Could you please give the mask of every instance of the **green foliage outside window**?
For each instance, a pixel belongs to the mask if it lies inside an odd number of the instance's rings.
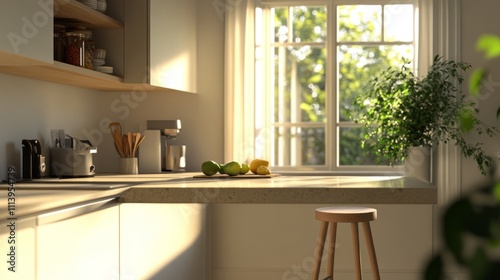
[[[337,20],[338,46],[336,54],[329,54],[327,58],[326,47],[314,43],[326,42],[326,32],[327,12],[325,7],[287,7],[274,9],[274,43],[293,43],[285,47],[277,45],[274,50],[275,56],[275,114],[274,119],[276,123],[292,121],[292,86],[300,96],[298,100],[299,117],[293,120],[297,122],[327,123],[326,102],[338,102],[337,116],[328,122],[335,122],[337,118],[341,122],[350,122],[350,110],[354,100],[364,89],[367,82],[375,75],[387,67],[401,64],[403,58],[413,58],[412,44],[385,44],[386,41],[394,41],[394,38],[386,38],[382,43],[381,22],[381,5],[348,5],[337,7]],[[339,165],[376,165],[376,156],[360,145],[364,133],[357,127],[341,127],[338,132]],[[324,128],[311,128],[299,127],[301,131],[302,155],[302,165],[321,165],[326,163],[326,136]],[[327,100],[326,75],[334,75],[326,72],[327,60],[336,56],[337,65],[334,65],[336,79],[337,101]],[[294,137],[290,129],[275,129],[275,139],[282,138],[290,139]],[[286,78],[282,80],[278,72],[280,62],[286,65]],[[292,33],[288,29],[288,21],[291,17]],[[285,91],[285,97],[276,94]],[[373,41],[373,45],[365,44]],[[278,106],[284,102],[286,106]],[[356,14],[356,20],[352,19]]]

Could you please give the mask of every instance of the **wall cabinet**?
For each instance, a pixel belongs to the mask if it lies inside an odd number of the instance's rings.
[[[52,49],[53,43],[53,0],[42,0],[38,1],[11,1],[3,4],[6,6],[0,9],[0,17],[1,21],[0,28],[0,53],[6,53],[0,56],[1,65],[21,65],[38,61],[41,63],[51,63],[53,59]],[[8,59],[6,54],[10,54],[10,57],[18,57],[18,59]]]
[[[125,83],[140,83],[145,80],[150,85],[190,92],[196,92],[197,67],[196,63],[197,51],[197,13],[196,0],[186,0],[182,1],[172,0],[150,0],[144,1],[126,0],[125,5],[125,40],[124,44],[125,50]]]
[[[168,24],[151,29],[156,35],[143,28],[137,33],[135,19],[129,17],[131,21],[124,26],[122,22],[88,7],[75,0],[41,0],[39,1],[13,1],[10,7],[0,11],[1,18],[0,33],[3,37],[12,39],[0,41],[0,72],[40,80],[106,91],[128,91],[132,90],[151,91],[165,91],[165,88],[191,92],[196,92],[196,6],[193,0],[180,2],[176,1],[126,1],[127,3],[144,2],[154,9],[146,14],[147,18],[141,19],[157,25],[157,20],[168,20]],[[125,53],[115,72],[117,76],[102,73],[58,62],[53,60],[53,34],[54,18],[76,21],[79,25],[96,30],[107,30],[125,33],[130,36],[122,36],[134,42],[142,41],[139,37],[131,38],[130,33],[140,37],[141,32],[148,32],[147,50],[155,50],[151,53],[145,53],[150,60],[142,60],[136,58],[144,58],[143,54],[124,46],[127,42],[110,39],[106,44],[111,46],[117,53]],[[108,1],[108,9],[113,9],[114,4],[122,6],[115,8],[126,14],[122,1]],[[185,34],[174,28],[180,24],[190,33]],[[169,26],[173,32],[165,33],[165,26]],[[149,74],[137,74],[139,69]]]

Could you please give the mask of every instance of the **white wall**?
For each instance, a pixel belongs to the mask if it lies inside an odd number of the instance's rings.
[[[314,254],[320,223],[314,217],[314,209],[326,205],[250,204],[209,205],[210,263],[212,280],[229,280],[233,279],[246,280],[256,279],[265,280],[295,280],[310,279],[313,266]],[[378,219],[371,224],[381,279],[394,280],[413,280],[421,279],[422,271],[432,249],[432,205],[366,205],[378,209]],[[355,279],[351,232],[349,223],[338,224],[338,235],[335,256],[335,279]],[[369,261],[361,227],[359,227],[362,265],[363,274],[366,279],[372,279]],[[326,278],[326,254],[322,265],[320,279]]]
[[[500,30],[498,16],[498,12],[500,9],[500,2],[496,0],[488,0],[472,1],[462,0],[462,60],[471,63],[473,67],[487,66],[491,74],[491,78],[487,78],[488,83],[477,99],[481,113],[481,119],[488,124],[500,127],[500,121],[496,120],[496,112],[498,107],[500,107],[500,65],[498,60],[488,63],[483,59],[484,55],[476,49],[476,43],[479,37],[484,34],[494,34],[500,37]],[[462,162],[462,185],[465,190],[475,187],[481,182],[485,182],[486,178],[482,176],[473,160],[464,159]],[[470,136],[470,139],[478,140],[484,143],[484,148],[489,154],[494,155],[500,152],[500,134],[492,138],[484,136],[481,137],[477,136]]]
[[[26,79],[14,76],[0,74],[0,94],[1,98],[0,109],[0,178],[6,178],[7,167],[14,164],[21,173],[20,159],[22,139],[39,139],[43,145],[42,150],[49,155],[48,144],[50,140],[50,128],[64,128],[71,135],[80,138],[90,138],[99,149],[93,160],[98,172],[118,171],[118,156],[114,149],[111,136],[104,130],[100,128],[100,121],[107,118],[121,122],[125,130],[139,131],[140,123],[150,119],[181,119],[183,128],[176,142],[187,145],[187,169],[192,171],[197,170],[203,161],[209,159],[222,161],[223,157],[223,36],[224,24],[212,5],[212,1],[204,0],[199,3],[200,11],[198,21],[198,94],[180,93],[148,93],[143,100],[127,105],[123,99],[132,94],[128,92],[101,92]]]

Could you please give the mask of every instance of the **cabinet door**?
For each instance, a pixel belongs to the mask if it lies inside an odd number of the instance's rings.
[[[97,280],[101,279],[106,280],[119,279],[119,207],[116,206],[73,217],[65,218],[65,211],[61,213],[50,213],[46,215],[39,216],[39,225],[37,229],[37,280],[58,280],[76,279],[86,280],[90,279]],[[75,211],[75,209],[68,209],[66,212]]]
[[[140,204],[126,203],[120,205],[120,275],[126,279],[190,280],[196,279],[201,280],[206,279],[206,248],[205,244],[206,236],[205,224],[206,218],[206,206],[198,204]]]
[[[36,220],[32,217],[31,219],[19,220],[12,220],[2,221],[0,224],[0,253],[1,257],[0,274],[0,279],[18,280],[35,279],[35,230]]]
[[[126,0],[125,5],[125,40],[124,47],[125,51],[124,74],[125,83],[142,83],[146,82],[150,85],[188,92],[196,92],[197,66],[197,9],[196,0],[186,0],[182,1],[170,0],[154,0],[144,1]]]
[[[27,1],[28,0],[18,1],[14,1],[10,0],[1,2],[4,6],[0,11],[0,16],[2,23],[0,26],[0,53],[3,51],[9,53],[51,63],[53,62],[53,0]],[[3,61],[0,64],[9,64],[9,60]]]

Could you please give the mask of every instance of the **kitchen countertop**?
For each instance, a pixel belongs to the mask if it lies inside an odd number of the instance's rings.
[[[437,190],[435,186],[411,177],[391,176],[302,176],[284,175],[271,178],[219,178],[192,178],[200,173],[180,173],[143,174],[137,175],[103,175],[87,178],[57,179],[48,179],[52,182],[100,184],[113,186],[128,185],[127,190],[122,193],[120,201],[125,202],[150,203],[364,203],[387,204],[435,204],[437,200]]]
[[[15,200],[8,204],[7,196],[9,195],[8,189],[9,185],[7,183],[0,185],[0,220],[5,220],[9,215],[9,210],[13,210],[13,216],[19,219],[36,215],[68,208],[86,203],[109,199],[116,199],[125,191],[130,187],[125,184],[117,184],[113,185],[105,184],[94,184],[68,183],[62,182],[59,184],[40,182],[35,183],[31,182],[17,182],[14,185],[15,189],[13,192]]]
[[[356,203],[379,204],[435,204],[437,200],[437,191],[435,186],[410,177],[341,176],[280,176],[272,178],[246,179],[226,178],[222,179],[202,178],[192,178],[198,173],[188,174],[183,175],[163,181],[157,181],[145,183],[135,186],[124,192],[120,200],[124,202],[153,203],[172,203],[176,202],[189,203],[298,203],[302,204],[331,203],[345,204]]]
[[[322,204],[435,204],[437,200],[437,190],[435,186],[411,177],[379,176],[310,176],[282,175],[271,178],[192,178],[202,173],[163,173],[157,174],[123,175],[98,175],[94,177],[60,179],[54,178],[40,179],[27,182],[21,181],[16,183],[16,213],[18,217],[69,206],[80,203],[113,197],[124,203],[223,203]],[[0,201],[0,219],[7,218],[7,200]],[[6,192],[7,183],[0,186],[0,192]]]

